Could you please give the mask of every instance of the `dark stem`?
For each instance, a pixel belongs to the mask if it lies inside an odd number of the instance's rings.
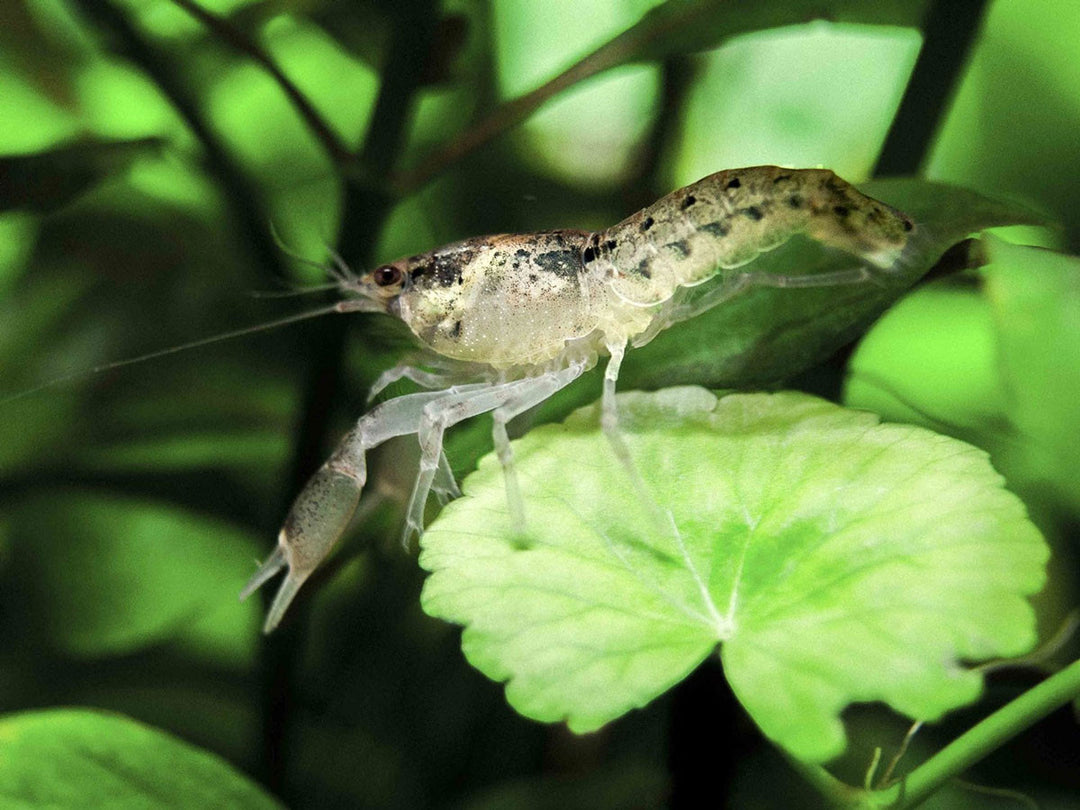
[[[936,134],[942,125],[949,101],[954,93],[971,47],[977,36],[985,5],[984,0],[959,0],[953,3],[931,2],[923,24],[924,44],[901,102],[888,133],[873,174],[887,176],[916,174],[926,159]],[[841,348],[823,364],[789,382],[794,386],[834,401],[839,400],[848,364],[855,346],[853,342]],[[941,268],[931,269],[927,278],[949,272],[960,252],[948,252]]]
[[[266,272],[276,279],[289,278],[289,272],[267,226],[270,219],[260,202],[261,196],[257,189],[234,163],[225,147],[203,117],[200,107],[172,63],[148,45],[127,16],[107,0],[81,0],[79,5],[84,15],[101,30],[112,37],[111,50],[139,67],[156,85],[168,99],[202,146],[207,167],[223,191],[243,243],[249,246],[253,254],[253,267],[262,269],[258,279],[252,278],[253,285],[261,284]]]
[[[786,3],[731,3],[724,0],[662,3],[645,14],[637,23],[611,39],[538,88],[502,104],[472,127],[427,157],[411,170],[393,176],[392,183],[398,194],[404,194],[421,187],[445,169],[527,118],[546,101],[569,87],[612,68],[634,61],[651,60],[671,53],[663,44],[668,38],[685,37],[689,40],[688,52],[717,47],[732,36],[750,31],[806,22],[821,18],[872,24],[909,25],[917,15],[919,4],[864,3],[856,4],[834,0],[802,0]],[[723,31],[717,31],[716,18],[723,18]]]
[[[638,48],[641,35],[637,28],[631,28],[604,44],[552,79],[532,91],[502,104],[471,128],[449,142],[410,171],[393,177],[393,184],[398,193],[404,194],[421,187],[444,170],[502,133],[522,122],[551,97],[588,78],[623,63]]]
[[[280,69],[270,55],[244,33],[222,18],[210,12],[191,0],[170,0],[176,5],[194,17],[237,51],[245,54],[264,68],[275,81],[321,144],[331,160],[337,164],[346,164],[353,156],[338,136],[329,126],[307,98]]]
[[[930,2],[923,26],[924,43],[896,115],[885,140],[874,174],[881,176],[910,175],[918,172],[928,155],[967,62],[970,50],[977,37],[986,4],[984,0],[958,0],[954,2],[939,2]]]
[[[433,1],[403,3],[397,11],[378,98],[361,155],[361,170],[346,177],[344,206],[338,252],[354,267],[369,264],[379,232],[393,200],[385,191],[385,178],[400,155],[410,121],[415,93],[421,83],[425,57],[438,19]],[[301,594],[282,627],[268,638],[263,648],[263,693],[260,773],[267,785],[288,803],[302,804],[302,797],[292,794],[288,778],[294,710],[298,700],[297,678],[303,645],[302,633],[307,626],[305,594]],[[294,454],[287,480],[289,490],[277,514],[285,515],[292,498],[322,461],[335,395],[340,388],[341,362],[349,320],[338,318],[310,324],[302,347],[311,361],[306,373],[305,397],[295,434]]]
[[[728,795],[737,773],[737,763],[747,757],[748,749],[760,745],[760,739],[755,739],[747,727],[736,700],[728,684],[717,656],[711,656],[673,689],[667,733],[667,762],[671,780],[668,806],[676,809],[701,807],[702,796],[722,797]]]
[[[633,173],[622,185],[626,191],[625,210],[630,211],[642,208],[659,198],[670,188],[671,178],[663,176],[665,165],[665,158],[673,140],[681,129],[687,95],[697,74],[694,60],[685,56],[667,58],[660,63],[661,87],[659,106],[653,118],[653,122],[642,147],[641,155],[635,162]]]

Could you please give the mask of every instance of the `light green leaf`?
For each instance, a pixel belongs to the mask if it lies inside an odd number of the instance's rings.
[[[398,190],[404,192],[417,189],[445,169],[492,139],[525,120],[556,95],[606,71],[637,62],[661,60],[719,47],[732,38],[742,34],[822,20],[845,23],[915,27],[921,23],[927,4],[925,0],[908,0],[902,3],[867,3],[860,0],[787,0],[765,3],[754,0],[666,0],[655,5],[636,23],[585,55],[553,78],[531,91],[507,101],[473,126],[425,160],[415,169],[398,176]]]
[[[525,716],[546,721],[566,720],[576,732],[587,732],[649,701],[683,678],[719,645],[727,676],[742,704],[768,736],[799,758],[819,762],[841,753],[845,737],[838,713],[853,701],[883,701],[913,718],[931,720],[979,696],[982,677],[959,662],[1021,654],[1034,644],[1034,617],[1024,597],[1042,587],[1047,550],[1017,497],[1003,490],[983,451],[914,426],[880,425],[872,414],[850,411],[803,394],[735,394],[719,400],[700,387],[621,395],[620,416],[631,453],[657,506],[669,512],[678,531],[660,528],[598,429],[596,408],[579,410],[563,424],[537,428],[515,444],[516,467],[525,499],[527,529],[520,535],[511,530],[499,464],[489,455],[464,483],[465,497],[449,505],[424,535],[421,565],[431,572],[421,599],[427,613],[465,625],[462,647],[471,663],[494,680],[507,681],[508,701]]]
[[[1006,414],[1025,441],[1024,451],[1030,456],[1027,464],[1034,475],[1050,480],[1075,509],[1080,509],[1080,436],[1075,429],[1080,412],[1080,258],[1031,247],[1015,245],[989,235],[984,239],[990,264],[983,270],[997,344],[997,357],[1006,393]]]
[[[217,756],[176,739],[163,732],[124,717],[96,711],[67,709],[11,714],[0,720],[0,804],[9,810],[47,808],[58,810],[100,807],[147,810],[154,808],[280,808],[280,804]]]

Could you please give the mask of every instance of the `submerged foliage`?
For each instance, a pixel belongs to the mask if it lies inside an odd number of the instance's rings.
[[[1062,638],[1030,655],[1039,672],[988,675],[980,660],[1021,654],[1051,637],[1075,602],[1077,374],[1080,332],[1076,258],[1003,240],[1078,248],[1076,5],[1061,1],[948,4],[938,0],[559,0],[268,3],[255,0],[13,0],[0,8],[0,398],[85,369],[322,305],[291,294],[323,277],[291,253],[320,262],[332,249],[357,269],[475,234],[610,225],[673,188],[720,169],[765,163],[828,167],[917,219],[920,247],[903,276],[848,288],[752,291],[629,352],[619,386],[660,391],[622,396],[629,443],[659,510],[633,493],[586,408],[600,390],[595,373],[512,424],[530,526],[513,535],[486,422],[460,426],[446,444],[467,495],[432,520],[419,567],[397,544],[402,506],[416,470],[413,443],[389,444],[375,456],[360,519],[279,632],[259,638],[261,606],[235,598],[304,478],[362,411],[371,381],[409,350],[403,336],[376,317],[328,318],[78,380],[0,404],[0,804],[18,807],[101,804],[268,807],[635,807],[685,803],[703,784],[725,806],[912,805],[936,790],[939,807],[983,806],[942,786],[955,774],[1024,791],[1048,804],[1076,789],[1075,724],[1062,713],[982,768],[975,764],[1080,691],[1076,641]],[[803,272],[832,268],[837,256],[795,239],[755,268]],[[506,686],[510,705],[529,718],[567,721],[583,738],[519,717],[467,661]],[[793,388],[813,393],[727,394],[673,386]],[[1049,221],[1064,227],[986,237],[988,226]],[[910,718],[929,721],[896,760]]]

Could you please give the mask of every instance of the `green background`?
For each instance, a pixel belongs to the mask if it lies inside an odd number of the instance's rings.
[[[967,3],[837,2],[836,13],[925,20],[926,42],[914,27],[810,23],[726,39],[755,20],[753,3],[718,4],[707,25],[656,33],[632,60],[547,98],[520,126],[496,117],[495,138],[463,157],[429,163],[504,102],[532,90],[643,19],[656,2],[319,2],[201,2],[291,79],[333,131],[330,141],[316,137],[263,64],[177,2],[166,0],[15,1],[0,8],[0,397],[102,364],[294,313],[330,301],[321,294],[279,296],[325,280],[319,264],[333,245],[356,268],[479,233],[609,225],[677,186],[723,168],[766,163],[829,167],[855,183],[880,171],[923,175],[1024,202],[1062,226],[1011,236],[1075,252],[1080,248],[1080,96],[1080,6],[1068,0],[988,2],[976,27],[951,20]],[[420,613],[421,572],[397,543],[401,510],[415,473],[411,443],[391,444],[372,457],[373,492],[355,529],[269,642],[258,636],[262,605],[235,601],[255,558],[268,554],[289,500],[312,468],[364,409],[367,386],[408,346],[400,327],[363,315],[330,317],[64,383],[0,405],[0,704],[5,712],[75,704],[120,712],[216,753],[262,782],[291,807],[656,807],[700,779],[731,807],[765,807],[777,793],[814,799],[734,704],[714,663],[648,708],[584,739],[521,719],[460,654],[457,630]],[[859,351],[845,389],[843,356],[799,376],[790,384],[952,433],[988,447],[1054,547],[1050,584],[1037,605],[1048,638],[1074,603],[1077,499],[1072,471],[1003,447],[1015,439],[992,299],[971,278],[920,288]],[[1062,714],[969,777],[1025,791],[1051,806],[1074,807],[1076,730]],[[1040,423],[1038,398],[1024,410],[1024,433],[1075,424],[1076,320],[1065,313],[1059,344],[1023,383],[1058,404]],[[904,722],[882,711],[860,706],[848,713],[851,750],[835,770],[857,783],[875,742],[903,735]],[[986,705],[925,734],[918,742],[931,750],[1037,678],[1014,672],[992,681]],[[485,422],[451,436],[451,462],[462,475],[487,448]],[[963,791],[934,798],[940,807],[977,807],[980,797]],[[805,20],[807,3],[769,3],[783,21]],[[331,141],[360,159],[336,161],[325,146]]]

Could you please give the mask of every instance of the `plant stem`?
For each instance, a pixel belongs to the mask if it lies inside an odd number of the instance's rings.
[[[200,143],[210,172],[219,183],[244,243],[252,250],[254,265],[270,277],[283,279],[290,278],[282,254],[273,240],[266,225],[270,218],[261,204],[261,194],[236,165],[227,150],[203,116],[200,107],[172,62],[150,47],[125,13],[106,0],[81,0],[79,6],[83,14],[100,29],[112,36],[112,49],[121,57],[133,63],[147,75],[168,100]],[[261,274],[255,280],[260,283],[265,276]]]
[[[1058,708],[1080,697],[1080,661],[1075,661],[975,725],[899,781],[878,791],[867,791],[841,782],[821,766],[791,758],[791,765],[829,801],[836,806],[850,808],[904,810],[918,806],[949,781],[958,778],[961,773]]]
[[[340,165],[350,162],[353,156],[338,136],[329,126],[307,98],[281,70],[267,52],[238,29],[219,16],[210,12],[191,0],[170,0],[176,5],[198,20],[224,41],[262,66],[270,74],[318,140],[332,161]]]
[[[396,193],[404,194],[421,187],[448,167],[502,133],[522,122],[552,97],[574,85],[610,69],[637,61],[649,61],[716,48],[738,34],[821,19],[869,24],[914,25],[921,19],[921,3],[869,3],[846,0],[790,0],[784,3],[764,3],[759,0],[668,0],[645,13],[639,22],[615,36],[547,82],[528,93],[503,103],[471,128],[430,155],[415,167],[392,178]]]
[[[980,28],[986,0],[961,0],[955,3],[936,0],[931,4],[922,27],[924,43],[896,114],[888,132],[873,174],[886,176],[915,174],[927,159],[935,136],[943,123],[947,108]]]
[[[1076,661],[1018,697],[980,722],[890,787],[873,791],[860,790],[839,781],[820,766],[792,760],[792,765],[829,800],[838,806],[851,808],[903,810],[917,806],[948,782],[1019,734],[1059,708],[1080,696],[1080,661]]]
[[[992,714],[955,740],[910,773],[898,784],[877,794],[882,798],[870,806],[905,808],[915,807],[944,784],[999,747],[1055,710],[1080,696],[1080,661],[1076,661],[1020,696]]]
[[[385,194],[383,178],[393,166],[403,146],[427,50],[435,28],[437,13],[430,1],[408,3],[396,18],[379,94],[361,155],[361,171],[345,174],[345,199],[338,239],[338,251],[353,267],[367,265],[393,199]],[[300,662],[308,600],[300,597],[292,607],[290,620],[268,637],[263,647],[262,760],[259,771],[272,790],[292,804],[301,804],[304,797],[292,794],[287,778],[298,690],[295,683]],[[319,465],[341,376],[341,362],[349,320],[335,319],[309,325],[301,344],[310,362],[305,374],[304,397],[294,436],[294,451],[287,480],[288,489],[279,514],[285,514],[292,498]],[[316,582],[314,578],[307,586],[310,594]]]

